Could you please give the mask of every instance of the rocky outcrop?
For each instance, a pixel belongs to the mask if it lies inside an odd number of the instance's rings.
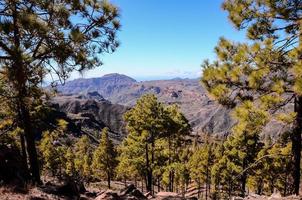
[[[82,132],[92,135],[99,134],[104,127],[108,127],[110,131],[110,137],[116,142],[120,142],[126,135],[123,118],[123,114],[128,110],[128,107],[118,104],[114,104],[109,101],[104,99],[99,93],[95,92],[91,92],[86,95],[59,95],[52,99],[52,103],[55,104],[58,110],[67,114],[68,118],[71,119],[74,124],[81,129]]]

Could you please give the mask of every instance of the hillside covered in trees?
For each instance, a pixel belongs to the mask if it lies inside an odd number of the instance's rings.
[[[302,74],[302,0],[222,0],[222,9],[227,13],[230,23],[247,36],[244,41],[232,41],[222,36],[214,50],[217,57],[206,59],[201,66],[201,75],[199,79],[179,79],[139,82],[125,75],[111,74],[98,78],[68,80],[76,71],[82,74],[103,64],[102,59],[116,51],[120,45],[116,34],[121,30],[121,9],[108,0],[61,0],[55,1],[33,0],[0,0],[0,194],[0,198],[11,199],[111,199],[115,200],[128,199],[214,199],[301,199],[301,190]]]

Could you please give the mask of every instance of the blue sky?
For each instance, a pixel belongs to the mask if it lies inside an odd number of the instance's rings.
[[[110,0],[120,8],[121,12],[121,23],[122,27],[118,35],[121,45],[115,53],[103,56],[102,59],[104,63],[102,67],[85,72],[83,78],[98,77],[108,73],[119,73],[128,75],[140,80],[147,80],[179,77],[186,78],[197,78],[200,74],[200,65],[204,59],[214,60],[215,55],[213,50],[218,41],[219,37],[223,36],[229,39],[242,42],[245,38],[245,33],[236,30],[227,18],[227,13],[221,9],[222,0]],[[71,80],[81,76],[78,74],[73,74]]]

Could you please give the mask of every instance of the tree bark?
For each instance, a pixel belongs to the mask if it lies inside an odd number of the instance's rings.
[[[111,189],[111,180],[110,173],[108,170],[107,174],[107,178],[108,188]]]
[[[33,184],[39,184],[41,183],[39,167],[36,148],[35,143],[35,137],[32,129],[29,109],[25,102],[26,97],[28,97],[27,82],[28,82],[26,69],[24,64],[20,47],[20,40],[19,21],[18,23],[19,18],[18,14],[19,14],[17,2],[14,2],[12,15],[13,19],[14,37],[14,47],[13,52],[14,62],[11,71],[11,79],[15,79],[14,88],[18,94],[18,116],[21,124],[21,128],[23,128],[26,144],[27,153],[29,158],[31,177]]]
[[[201,188],[200,184],[201,186],[200,181],[198,181],[197,183],[198,195],[197,193],[198,199],[200,198]]]
[[[147,192],[151,192],[152,190],[152,171],[150,169],[149,155],[147,154],[149,153],[148,150],[148,144],[147,142],[145,147],[146,155],[146,167],[147,173],[146,188]]]
[[[291,140],[292,140],[292,145],[293,161],[294,167],[293,171],[294,185],[294,192],[297,196],[299,194],[300,184],[300,169],[301,149],[301,141],[302,121],[302,97],[300,96],[299,96],[295,98],[295,111],[297,114],[295,128],[294,128]]]
[[[208,190],[207,183],[205,183],[205,199],[207,200],[208,198]]]
[[[20,135],[21,150],[22,156],[22,160],[26,175],[26,181],[28,181],[30,177],[29,175],[29,171],[27,161],[27,157],[26,148],[24,135],[22,132]]]
[[[29,159],[31,176],[32,176],[32,180],[33,184],[39,184],[41,183],[39,167],[38,158],[35,143],[35,137],[32,131],[30,117],[28,109],[21,103],[21,111],[23,118],[23,126],[26,142],[26,146]]]
[[[246,171],[244,171],[241,178],[241,197],[245,198],[243,197],[245,197],[245,193],[246,185],[247,175]],[[243,161],[242,165],[242,169],[245,170],[247,166],[247,158],[244,158]]]

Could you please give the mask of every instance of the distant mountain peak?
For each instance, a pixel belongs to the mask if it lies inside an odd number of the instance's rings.
[[[109,73],[111,74],[106,74],[101,77],[102,78],[111,78],[115,79],[126,80],[130,82],[134,82],[133,83],[137,82],[136,80],[131,77],[128,76],[123,74],[115,73]]]

